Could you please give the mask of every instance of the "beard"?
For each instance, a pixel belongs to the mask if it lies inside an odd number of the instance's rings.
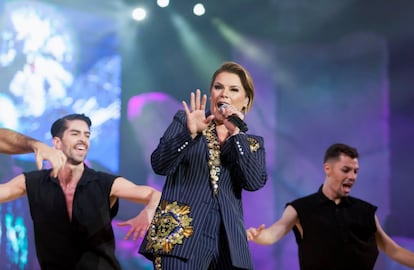
[[[74,165],[78,165],[84,163],[85,159],[85,157],[77,157],[72,155],[67,157],[67,162],[70,164]]]

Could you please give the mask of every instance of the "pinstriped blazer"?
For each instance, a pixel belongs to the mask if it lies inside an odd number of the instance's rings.
[[[167,176],[162,192],[161,202],[165,201],[169,203],[175,202],[179,205],[189,206],[187,218],[191,218],[191,225],[192,233],[189,237],[181,236],[182,242],[175,240],[181,230],[169,228],[165,223],[170,224],[171,215],[167,218],[160,218],[165,211],[165,205],[159,207],[149,230],[141,245],[139,252],[151,260],[154,254],[166,254],[187,259],[191,258],[194,249],[199,238],[200,232],[204,225],[206,216],[214,199],[208,164],[209,156],[209,150],[205,136],[199,135],[193,140],[188,132],[185,112],[181,110],[176,113],[172,122],[163,135],[157,147],[151,155],[151,163],[155,173]],[[263,187],[267,179],[264,142],[262,137],[248,134],[237,134],[229,138],[221,147],[221,169],[218,184],[218,192],[217,197],[229,245],[233,266],[246,269],[253,269],[252,262],[244,226],[242,202],[242,190],[254,191]],[[171,214],[175,217],[174,222],[180,223],[184,215]],[[169,229],[172,235],[167,241],[165,237]],[[166,242],[173,243],[172,248]],[[186,229],[184,225],[180,229]]]

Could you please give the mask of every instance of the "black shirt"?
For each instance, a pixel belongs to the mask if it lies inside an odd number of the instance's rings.
[[[57,180],[50,177],[50,170],[44,170],[25,173],[27,194],[34,228],[36,251],[40,266],[44,270],[116,270],[121,269],[114,253],[115,243],[111,222],[118,210],[118,200],[111,210],[109,197],[112,185],[116,177],[112,175],[90,169],[86,167],[76,189],[73,200],[72,220],[69,219],[64,194]]]
[[[333,201],[328,199],[322,192],[322,187],[318,192],[296,200],[288,204],[296,209],[303,231],[303,238],[295,225],[294,231],[299,250],[300,270],[372,270],[375,264],[378,255],[378,251],[375,238],[376,229],[375,220],[375,212],[377,207],[359,199],[352,197],[344,197],[337,206]]]

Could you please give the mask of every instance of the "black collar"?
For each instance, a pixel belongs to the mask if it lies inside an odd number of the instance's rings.
[[[317,193],[318,199],[321,204],[328,203],[334,203],[334,204],[336,203],[327,197],[325,195],[322,191],[323,185],[321,185]],[[352,200],[350,196],[346,196],[346,197],[341,198],[341,200],[338,206],[343,206],[352,204]]]

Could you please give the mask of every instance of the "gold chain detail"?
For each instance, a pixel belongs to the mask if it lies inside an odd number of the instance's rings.
[[[161,256],[157,255],[155,255],[154,263],[155,269],[156,270],[162,270],[161,260]]]
[[[218,183],[219,179],[221,162],[220,159],[220,146],[216,132],[215,128],[216,128],[214,121],[212,121],[209,125],[203,132],[203,134],[206,138],[208,143],[209,153],[209,159],[208,164],[210,171],[210,177],[214,195],[217,195],[218,191]]]

